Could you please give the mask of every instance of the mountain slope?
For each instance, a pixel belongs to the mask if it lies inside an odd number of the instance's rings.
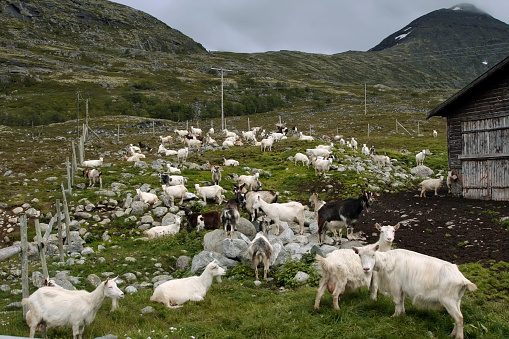
[[[283,110],[306,112],[320,110],[352,111],[351,102],[358,103],[364,95],[364,83],[378,95],[378,85],[427,91],[442,90],[444,97],[463,86],[509,54],[509,26],[485,14],[470,10],[438,10],[415,20],[368,52],[346,52],[333,55],[313,54],[291,51],[244,54],[224,52],[207,52],[200,44],[149,15],[137,10],[105,0],[5,0],[0,2],[0,87],[0,124],[21,125],[43,124],[74,119],[76,112],[76,100],[90,99],[90,110],[100,115],[119,114],[181,120],[213,118],[220,115],[220,74],[211,68],[223,67],[232,70],[225,75],[225,116],[231,116]],[[339,93],[348,93],[345,101]],[[405,38],[394,39],[409,32]],[[344,85],[351,87],[344,92]]]
[[[477,46],[484,46],[509,42],[509,26],[503,22],[496,19],[472,5],[468,4],[460,4],[447,9],[440,9],[420,17],[384,39],[376,46],[370,49],[370,51],[380,51],[393,48],[400,45],[411,44],[416,44],[414,53],[424,50],[433,51],[447,51],[455,49],[470,48]]]
[[[39,44],[48,44],[83,49],[97,48],[118,49],[137,49],[147,51],[158,51],[182,53],[201,53],[206,51],[203,47],[178,31],[173,29],[150,15],[123,5],[101,0],[82,1],[74,0],[47,0],[34,2],[29,0],[5,0],[0,6],[0,23],[3,28],[1,34],[3,39],[10,39],[14,41]]]

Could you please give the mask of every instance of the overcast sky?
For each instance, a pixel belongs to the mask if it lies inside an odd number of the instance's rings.
[[[148,13],[201,44],[209,51],[223,51],[243,53],[289,50],[313,53],[332,54],[350,50],[365,51],[375,46],[389,35],[402,28],[415,19],[432,11],[443,8],[449,8],[462,2],[461,0],[232,0],[114,0],[114,1]],[[509,0],[462,0],[474,5],[494,17],[509,24]]]

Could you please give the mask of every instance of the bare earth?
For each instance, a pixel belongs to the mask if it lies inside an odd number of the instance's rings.
[[[376,222],[385,225],[395,225],[401,221],[401,228],[396,232],[395,247],[408,249],[439,258],[453,263],[460,264],[480,261],[485,264],[492,260],[509,262],[509,231],[502,225],[493,220],[509,216],[509,202],[503,202],[465,199],[448,196],[447,189],[439,191],[439,196],[434,196],[433,192],[428,192],[428,198],[419,198],[416,191],[380,195],[376,197],[369,213],[363,212],[355,228],[355,232],[361,231],[365,233],[368,243],[375,243],[378,238],[378,233],[374,226]]]

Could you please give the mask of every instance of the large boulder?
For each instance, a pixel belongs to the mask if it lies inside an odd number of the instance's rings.
[[[203,251],[193,257],[191,268],[191,272],[194,273],[202,272],[205,268],[210,262],[215,261],[222,267],[226,269],[231,269],[237,265],[237,261],[229,259],[223,255],[216,252]]]
[[[433,170],[426,166],[422,165],[418,166],[417,166],[411,169],[410,172],[412,175],[424,178],[427,178],[434,174]]]
[[[249,240],[253,240],[256,235],[257,231],[254,225],[250,221],[246,219],[241,217],[239,221],[239,226],[238,224],[237,230],[249,238]]]

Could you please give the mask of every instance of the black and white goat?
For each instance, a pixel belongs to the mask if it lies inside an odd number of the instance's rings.
[[[240,215],[237,201],[234,199],[230,199],[226,205],[223,209],[221,213],[221,220],[225,233],[225,237],[229,236],[231,240],[232,238],[234,229],[236,231],[240,219]]]
[[[198,232],[202,229],[210,230],[217,229],[221,228],[221,217],[220,213],[216,211],[212,211],[203,213],[193,213],[192,210],[187,207],[183,207],[186,217],[190,226]]]
[[[364,208],[368,209],[372,203],[372,193],[369,191],[363,191],[361,196],[358,199],[350,198],[342,202],[337,202],[339,201],[324,204],[318,211],[318,229],[319,243],[320,245],[325,238],[326,229],[337,228],[342,229],[343,227],[347,228],[347,238],[352,239],[354,225],[358,220],[362,211]]]

